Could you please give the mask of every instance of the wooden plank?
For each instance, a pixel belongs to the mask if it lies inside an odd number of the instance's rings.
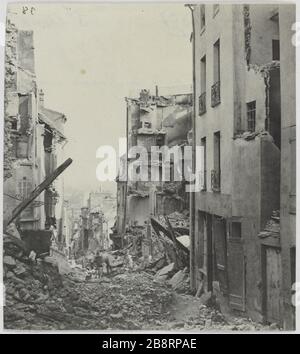
[[[281,273],[281,254],[279,249],[268,247],[266,250],[266,265],[267,287],[266,291],[267,297],[267,321],[271,323],[275,322],[276,323],[280,324],[281,314]]]
[[[190,254],[190,253],[189,249],[182,244],[176,239],[174,241],[171,234],[169,230],[168,230],[159,222],[156,219],[152,218],[151,219],[151,224],[158,236],[160,236],[159,231],[163,232],[171,241],[176,243],[176,247],[180,248],[180,249],[188,255]]]
[[[68,158],[68,159],[53,171],[53,173],[47,177],[44,181],[35,188],[27,198],[23,201],[13,210],[11,218],[8,222],[8,225],[35,199],[57,178],[72,162],[72,158]]]
[[[224,219],[215,216],[213,219],[213,227],[214,243],[216,259],[216,272],[217,278],[220,283],[220,288],[223,293],[227,293],[228,289],[227,274],[227,257],[226,234],[226,223]]]
[[[240,310],[241,311],[245,311],[245,265],[243,249],[243,245],[240,239],[229,238],[228,243],[228,263],[229,297],[229,303],[232,309]]]
[[[164,217],[169,230],[170,234],[175,245],[176,247],[176,238],[175,233],[169,220],[167,216]]]
[[[171,224],[167,216],[164,217],[169,230],[170,234],[172,238],[173,243],[175,247],[175,251],[177,256],[175,262],[175,267],[176,269],[179,268],[180,253],[178,248],[177,245],[176,241],[176,236]]]

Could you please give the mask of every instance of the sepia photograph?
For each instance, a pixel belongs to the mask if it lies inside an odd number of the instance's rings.
[[[152,331],[181,333],[282,332],[296,330],[297,285],[296,266],[296,48],[300,41],[296,19],[296,1],[251,2],[134,2],[7,2],[4,17],[3,103],[4,108],[2,144],[3,150],[2,211],[3,332],[102,331],[106,333]],[[108,342],[103,348],[122,348],[119,343]]]

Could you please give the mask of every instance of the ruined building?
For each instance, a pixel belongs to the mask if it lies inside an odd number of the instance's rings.
[[[81,208],[81,211],[79,219],[79,228],[78,233],[75,233],[75,238],[78,237],[76,241],[75,252],[76,257],[90,252],[94,252],[98,249],[105,250],[109,249],[111,241],[109,237],[110,229],[113,225],[114,221],[114,217],[115,199],[110,192],[104,192],[100,191],[90,192],[87,201],[87,206]]]
[[[83,252],[80,252],[83,254],[88,251],[94,251],[97,249],[108,249],[109,245],[109,240],[108,236],[107,223],[104,216],[103,212],[99,208],[95,208],[91,211],[88,207],[84,207],[81,209],[80,224],[79,222],[80,232],[80,237],[81,241],[79,245],[79,249]]]
[[[112,192],[106,191],[102,191],[100,187],[100,190],[91,192],[89,193],[88,202],[88,206],[90,210],[94,210],[96,208],[100,209],[104,216],[105,222],[106,220],[106,226],[105,226],[108,231],[107,235],[113,226],[115,221],[116,213],[116,196],[111,193]],[[105,240],[104,242],[105,244],[109,241]]]
[[[225,310],[247,315],[255,320],[278,324],[290,329],[293,310],[291,302],[291,289],[294,278],[293,270],[295,259],[295,50],[291,42],[292,34],[291,25],[295,20],[295,5],[212,5],[190,5],[193,21],[194,86],[193,146],[202,145],[204,149],[204,159],[202,168],[204,176],[201,191],[191,196],[191,287],[196,290],[202,286],[216,295]]]
[[[63,148],[67,140],[62,129],[67,119],[64,114],[44,107],[44,94],[42,90],[38,89],[35,68],[33,32],[29,31],[18,30],[12,23],[8,21],[6,30],[5,77],[5,123],[4,174],[4,229],[11,216],[13,210],[42,182],[50,175],[63,160]],[[15,221],[20,230],[24,233],[38,233],[51,225],[55,225],[58,231],[58,241],[62,241],[63,195],[63,180],[62,176],[57,179],[28,206]]]
[[[152,162],[150,155],[153,146],[161,147],[166,146],[170,148],[178,145],[181,149],[188,144],[187,136],[191,126],[192,94],[182,94],[166,96],[158,95],[152,95],[146,90],[142,90],[139,98],[126,98],[127,110],[127,153],[120,158],[121,172],[117,179],[117,216],[115,233],[111,237],[118,246],[122,246],[122,239],[127,228],[133,227],[143,229],[151,216],[162,215],[167,215],[175,211],[182,211],[188,208],[189,202],[188,195],[185,191],[185,181],[174,181],[174,164],[171,156],[170,160],[170,181],[163,181],[161,177],[162,161],[157,162],[159,174],[158,180],[154,182],[151,173]],[[129,164],[136,161],[137,157],[130,149],[136,147],[145,147],[148,157],[145,168],[148,174],[148,182],[143,179],[134,181],[130,178],[119,178],[122,175],[127,177]]]

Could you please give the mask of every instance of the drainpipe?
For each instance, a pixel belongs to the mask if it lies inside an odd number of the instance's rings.
[[[121,247],[122,248],[124,248],[124,238],[126,229],[127,209],[127,202],[128,184],[128,147],[129,149],[128,136],[129,132],[128,131],[128,126],[129,128],[128,121],[129,117],[128,100],[126,99],[125,98],[126,102],[126,175],[125,194],[124,213],[122,225]]]
[[[193,103],[192,126],[192,171],[195,175],[195,165],[196,161],[195,157],[196,149],[196,125],[195,120],[196,104],[195,83],[196,85],[195,78],[195,32],[194,9],[194,5],[189,4],[185,5],[191,10],[192,20],[192,41],[193,63]],[[191,244],[190,251],[190,286],[192,291],[196,290],[196,278],[195,255],[195,192],[191,192],[190,197],[190,246]]]

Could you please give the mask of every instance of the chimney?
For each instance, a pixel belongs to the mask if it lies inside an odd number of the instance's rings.
[[[44,93],[42,89],[40,89],[39,92],[39,107],[44,107]]]
[[[30,73],[35,74],[35,63],[34,50],[33,31],[28,31],[20,30],[18,31],[17,40],[18,66],[26,70],[32,72]]]

